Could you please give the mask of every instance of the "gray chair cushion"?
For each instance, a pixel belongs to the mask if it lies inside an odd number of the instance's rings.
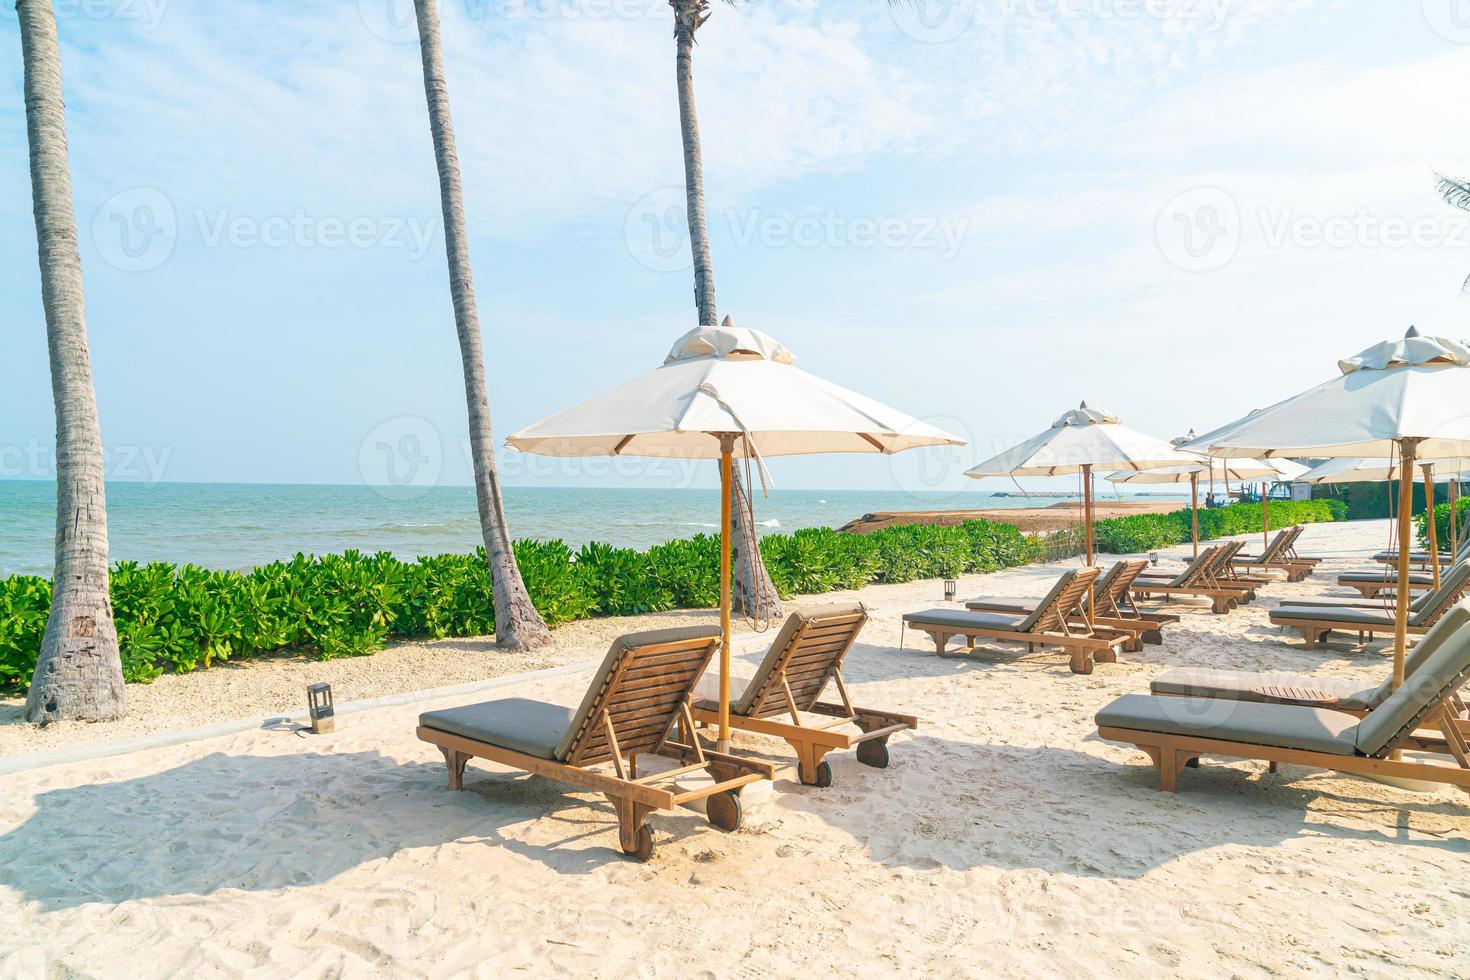
[[[422,726],[472,739],[543,759],[554,760],[558,758],[557,749],[573,719],[574,713],[571,708],[527,699],[511,698],[422,713],[418,721]]]
[[[1350,597],[1292,598],[1289,603],[1294,607],[1329,610],[1342,609],[1365,609],[1382,613],[1386,615],[1393,615],[1393,599],[1383,597],[1368,599],[1360,595]],[[1410,604],[1411,613],[1423,609],[1435,594],[1431,592],[1420,594],[1412,598]]]
[[[990,613],[956,609],[936,608],[921,612],[905,614],[902,620],[909,625],[951,628],[957,631],[970,630],[991,630],[1018,632],[1026,617],[998,613]]]
[[[1398,575],[1393,572],[1357,572],[1340,574],[1338,581],[1342,583],[1356,583],[1375,584],[1379,583],[1394,584],[1398,583]],[[1412,573],[1409,578],[1410,584],[1424,586],[1432,586],[1433,580],[1431,575]]]
[[[1395,615],[1371,609],[1356,608],[1340,609],[1323,609],[1303,606],[1283,605],[1272,611],[1270,617],[1272,621],[1287,620],[1340,623],[1344,629],[1393,629],[1395,625]]]
[[[1470,672],[1470,632],[1457,614],[1470,611],[1470,602],[1463,602],[1456,605],[1445,617],[1441,625],[1455,617],[1461,624],[1442,633],[1424,654],[1419,655],[1414,671],[1409,674],[1407,659],[1405,684],[1386,698],[1363,722],[1357,735],[1357,749],[1365,755],[1378,756],[1390,750],[1397,739],[1421,720],[1428,708],[1459,686]]]
[[[1199,737],[1245,744],[1304,750],[1347,756],[1354,755],[1359,719],[1343,712],[1296,706],[1198,698],[1124,695],[1099,711],[1095,719],[1099,726],[1157,733]]]
[[[1416,626],[1427,625],[1429,619],[1442,609],[1449,598],[1464,590],[1470,575],[1470,564],[1459,563],[1441,577],[1441,586],[1430,593],[1430,597],[1410,620],[1410,624]]]
[[[997,612],[1022,616],[1028,616],[1033,612],[1040,600],[1033,598],[998,598],[992,599],[980,598],[967,601],[965,605],[966,610],[984,612]]]
[[[1319,691],[1339,698],[1338,709],[1367,710],[1377,688],[1364,688],[1362,682],[1351,679],[1273,672],[1251,672],[1182,668],[1170,670],[1153,679],[1150,689],[1154,694],[1244,701],[1269,702],[1269,698],[1257,693],[1256,689],[1267,686],[1297,687]]]
[[[732,711],[738,714],[744,714],[750,711],[784,651],[800,627],[814,618],[860,614],[866,611],[860,603],[849,603],[804,607],[789,612],[782,627],[770,645],[766,655],[741,696],[732,702]],[[718,709],[716,703],[709,710]]]
[[[1447,640],[1470,622],[1470,605],[1461,602],[1451,607],[1439,621],[1408,651],[1405,661],[1405,677],[1412,677],[1429,656]],[[1392,673],[1370,694],[1368,703],[1372,707],[1377,707],[1392,693],[1391,687]]]

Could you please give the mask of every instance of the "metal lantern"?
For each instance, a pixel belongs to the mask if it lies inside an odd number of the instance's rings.
[[[1150,552],[1149,558],[1151,565],[1157,566],[1160,559],[1158,551]]]
[[[335,730],[333,699],[330,685],[326,683],[318,683],[307,686],[308,704],[312,734],[328,734]]]
[[[947,602],[951,602],[955,601],[957,590],[957,581],[949,578],[944,581],[944,597]]]

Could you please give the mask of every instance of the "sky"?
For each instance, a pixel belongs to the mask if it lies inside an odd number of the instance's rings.
[[[969,491],[1010,485],[965,480],[964,468],[1040,431],[1082,398],[1161,438],[1210,429],[1332,376],[1337,360],[1408,329],[1459,338],[1469,309],[1470,219],[1435,195],[1433,171],[1470,174],[1470,3],[1460,0],[924,0],[894,8],[876,0],[766,0],[716,8],[699,34],[695,70],[719,311],[781,340],[807,369],[966,437],[971,445],[947,452],[775,459],[777,487]],[[110,475],[129,480],[309,483],[469,483],[464,400],[411,0],[347,0],[318,6],[260,0],[56,0],[95,382]],[[656,365],[695,319],[685,240],[671,17],[665,0],[443,0],[443,32],[497,438]],[[53,423],[29,184],[16,16],[0,12],[0,478],[50,478]],[[507,484],[709,486],[715,468],[648,461],[548,461],[502,451]]]

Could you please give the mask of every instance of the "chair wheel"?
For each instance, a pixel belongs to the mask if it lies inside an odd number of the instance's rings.
[[[646,863],[652,857],[654,850],[654,841],[651,829],[645,825],[639,829],[638,838],[638,845],[636,849],[631,851],[624,849],[626,854],[641,863]]]
[[[888,768],[889,762],[889,753],[884,739],[875,739],[859,743],[856,749],[856,757],[859,762],[870,767],[880,769]]]
[[[743,810],[739,795],[734,790],[726,790],[706,798],[706,813],[711,825],[722,831],[732,832],[740,828],[743,817]]]
[[[1071,665],[1071,669],[1074,674],[1085,675],[1090,675],[1093,671],[1094,663],[1091,657],[1081,661],[1073,661]]]
[[[816,766],[814,778],[809,780],[804,772],[798,771],[802,784],[821,788],[826,788],[832,786],[833,776],[829,762],[823,761]]]

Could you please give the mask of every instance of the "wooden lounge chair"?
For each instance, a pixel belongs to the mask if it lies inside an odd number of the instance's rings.
[[[1293,533],[1283,550],[1288,560],[1298,563],[1309,564],[1315,567],[1325,559],[1319,557],[1305,556],[1300,555],[1297,550],[1297,545],[1306,529],[1305,525],[1297,525],[1292,529]]]
[[[1153,695],[1267,703],[1292,703],[1326,707],[1364,717],[1392,695],[1391,677],[1377,685],[1365,686],[1357,679],[1324,675],[1176,668],[1162,674],[1152,680],[1150,690]],[[1470,626],[1470,605],[1459,603],[1453,607],[1411,648],[1405,661],[1405,677],[1412,678],[1431,654],[1450,638]],[[1453,703],[1458,727],[1470,736],[1470,721],[1465,720],[1466,709],[1457,694]]]
[[[1246,599],[1240,589],[1223,588],[1208,577],[1213,564],[1221,554],[1220,546],[1213,546],[1204,550],[1178,575],[1171,579],[1139,576],[1132,587],[1132,595],[1140,600],[1159,597],[1167,601],[1180,597],[1209,599],[1214,614],[1225,614],[1238,607]]]
[[[1293,560],[1290,556],[1290,550],[1301,533],[1303,527],[1297,526],[1277,532],[1260,556],[1237,554],[1232,558],[1232,564],[1237,568],[1249,571],[1273,571],[1281,573],[1291,582],[1300,582],[1312,574],[1316,567],[1316,560]]]
[[[944,657],[949,639],[963,637],[971,651],[979,639],[1026,643],[1029,651],[1039,646],[1059,646],[1070,654],[1070,669],[1077,674],[1091,674],[1095,662],[1115,662],[1118,650],[1128,643],[1128,634],[1101,627],[1074,626],[1075,611],[1101,572],[1095,566],[1066,572],[1029,615],[942,608],[907,614],[903,618],[904,627],[927,633],[933,640],[938,654]]]
[[[797,753],[799,778],[803,784],[824,787],[832,785],[832,769],[823,756],[834,750],[855,749],[858,761],[874,768],[887,768],[889,758],[887,743],[890,735],[917,727],[916,717],[853,706],[842,678],[841,663],[868,618],[863,606],[854,604],[799,609],[790,613],[746,689],[731,701],[730,723],[734,728],[785,739]],[[695,723],[718,723],[718,703],[706,700],[693,704]],[[829,683],[836,687],[839,703],[819,700]],[[804,719],[803,715],[820,715],[820,720]]]
[[[1230,592],[1236,596],[1239,604],[1247,604],[1255,600],[1258,587],[1271,584],[1272,580],[1265,578],[1249,578],[1238,574],[1231,567],[1231,560],[1244,545],[1240,542],[1226,541],[1201,553],[1201,558],[1209,557],[1196,567],[1196,579],[1201,586]],[[1178,577],[1165,572],[1144,571],[1135,582],[1137,587],[1164,585],[1172,585]],[[1187,566],[1193,565],[1193,560],[1185,559]]]
[[[578,709],[515,697],[421,714],[416,736],[438,747],[447,761],[450,788],[460,790],[466,763],[473,756],[605,794],[617,812],[622,851],[645,862],[653,853],[653,836],[645,821],[648,813],[703,799],[711,825],[730,832],[741,824],[740,791],[748,784],[775,777],[772,765],[703,750],[696,736],[690,709],[691,693],[722,639],[717,627],[683,627],[627,635],[613,642]],[[677,767],[639,777],[638,758],[640,754],[659,755],[679,760]],[[711,784],[682,790],[673,778],[703,772],[711,777]],[[681,737],[671,737],[677,722]]]
[[[1470,558],[1470,538],[1467,539],[1453,555],[1447,551],[1438,553],[1438,560],[1442,568],[1452,566]],[[1415,550],[1410,553],[1411,565],[1428,571],[1432,561],[1432,555],[1426,551]],[[1386,549],[1375,554],[1373,560],[1381,564],[1396,567],[1399,559],[1398,552]]]
[[[1337,585],[1354,588],[1366,598],[1374,598],[1389,592],[1395,592],[1400,585],[1396,570],[1383,572],[1359,572],[1345,573],[1339,576]],[[1408,587],[1410,592],[1426,592],[1435,588],[1432,575],[1415,573],[1409,576]]]
[[[1101,738],[1134,745],[1148,754],[1157,770],[1161,789],[1174,792],[1181,770],[1197,765],[1205,755],[1304,765],[1350,773],[1447,783],[1470,794],[1470,747],[1457,720],[1459,690],[1470,676],[1470,631],[1463,628],[1452,633],[1423,659],[1410,679],[1365,715],[1301,705],[1241,701],[1227,705],[1216,699],[1124,695],[1102,709],[1095,717]],[[1396,748],[1448,754],[1451,765],[1392,758]],[[1440,738],[1427,740],[1420,730],[1437,728]]]
[[[1303,636],[1306,648],[1311,649],[1335,631],[1356,632],[1361,642],[1380,633],[1394,633],[1396,621],[1396,610],[1385,609],[1329,607],[1289,604],[1270,611],[1271,624],[1297,629]],[[1408,617],[1408,628],[1411,635],[1424,635],[1470,588],[1470,562],[1459,564],[1444,577],[1440,588],[1436,590]]]
[[[1162,644],[1162,627],[1180,622],[1180,617],[1166,614],[1143,614],[1132,604],[1130,590],[1138,575],[1150,565],[1146,559],[1131,559],[1117,561],[1097,579],[1091,591],[1096,604],[1091,624],[1129,634],[1132,641],[1124,647],[1131,652],[1142,648],[1142,644]],[[997,612],[1023,616],[1031,614],[1040,600],[1021,598],[979,598],[966,601],[966,609],[979,612]],[[1082,605],[1068,619],[1069,626],[1086,626],[1087,594],[1083,595]]]

